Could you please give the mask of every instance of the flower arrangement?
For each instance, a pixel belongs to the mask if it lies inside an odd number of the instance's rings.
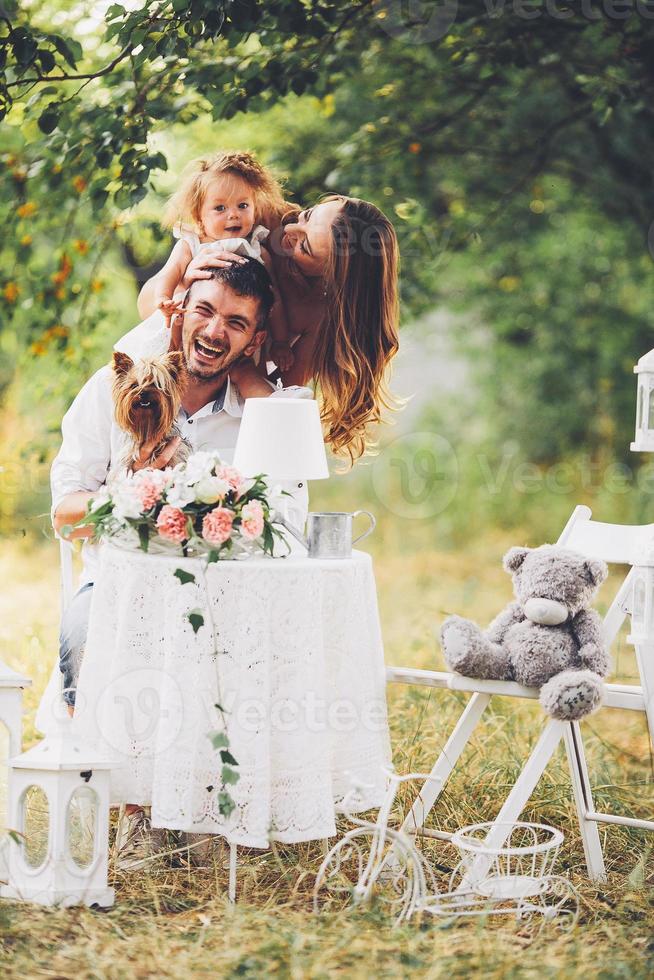
[[[247,481],[234,467],[224,464],[216,452],[198,451],[172,469],[148,469],[121,474],[108,482],[89,503],[87,513],[78,526],[94,526],[94,539],[109,538],[126,547],[140,547],[143,551],[156,550],[177,553],[184,556],[207,555],[210,562],[259,549],[272,556],[275,538],[283,535],[273,526],[267,496],[268,488],[263,475]]]

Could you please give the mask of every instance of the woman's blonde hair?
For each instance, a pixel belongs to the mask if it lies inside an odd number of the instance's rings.
[[[184,224],[193,225],[197,230],[201,230],[200,213],[209,187],[217,178],[235,176],[246,182],[252,190],[255,203],[255,221],[267,225],[276,225],[288,207],[284,200],[281,182],[249,152],[226,151],[192,161],[186,169],[180,186],[167,202],[162,221],[163,226],[169,228]]]
[[[399,347],[399,309],[398,288],[399,254],[396,233],[389,219],[374,205],[358,199],[333,194],[323,200],[340,200],[344,204],[333,222],[330,252],[324,274],[326,312],[318,336],[312,371],[321,395],[321,413],[327,441],[336,454],[348,457],[351,464],[375,445],[368,430],[382,419],[383,410],[398,407],[387,387],[387,366]]]

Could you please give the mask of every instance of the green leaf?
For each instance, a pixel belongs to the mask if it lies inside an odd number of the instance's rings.
[[[55,68],[56,62],[55,58],[52,52],[47,49],[39,49],[37,53],[38,60],[40,61],[42,71],[47,74]]]
[[[230,795],[226,792],[220,792],[218,796],[219,811],[221,815],[227,818],[231,815],[236,806]]]
[[[113,3],[107,10],[105,14],[105,20],[108,21],[114,20],[116,18],[124,16],[126,12],[124,7],[119,4]]]
[[[227,765],[238,766],[238,762],[228,749],[223,749],[220,753],[221,761]]]
[[[147,188],[143,186],[132,189],[130,193],[130,202],[131,206],[133,206],[140,202],[147,194]]]
[[[179,568],[174,571],[174,576],[178,578],[181,584],[184,585],[190,583],[195,583],[196,581],[195,575],[182,569],[183,568]]]
[[[207,558],[207,563],[214,563],[220,560],[220,554],[218,550],[213,549],[208,552]]]
[[[54,131],[57,126],[59,118],[59,112],[57,108],[50,104],[38,118],[38,125],[40,129],[44,134],[48,135]]]
[[[232,785],[237,783],[240,778],[240,774],[235,770],[229,766],[223,765],[221,772],[221,779],[225,785]]]
[[[208,734],[208,736],[214,749],[225,749],[229,744],[229,739],[225,732],[212,732]]]
[[[38,49],[38,45],[32,35],[18,36],[12,43],[13,52],[17,62],[22,66],[26,66],[33,61]]]
[[[149,527],[147,523],[140,523],[137,528],[139,537],[139,545],[142,551],[147,552],[149,545]]]
[[[51,35],[48,38],[65,60],[71,68],[75,69],[78,61],[82,58],[83,51],[81,45],[76,41],[71,38],[65,40],[59,36]]]
[[[162,152],[158,152],[147,157],[145,161],[150,169],[154,169],[167,170],[168,166],[166,157]]]
[[[204,624],[204,617],[199,609],[194,609],[187,614],[187,617],[196,635],[199,630]]]
[[[627,879],[629,887],[634,890],[639,890],[645,887],[647,878],[647,863],[652,850],[652,847],[647,847],[641,855],[632,871]]]
[[[114,194],[114,200],[117,207],[122,210],[125,210],[131,207],[131,199],[129,190],[127,188],[120,186]]]

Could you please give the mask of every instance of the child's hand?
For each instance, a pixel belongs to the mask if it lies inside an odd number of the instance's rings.
[[[159,297],[156,304],[158,309],[162,312],[166,321],[166,325],[170,327],[170,320],[174,314],[181,311],[181,308],[179,304],[175,299],[168,297]]]
[[[281,371],[285,371],[289,370],[295,361],[295,357],[291,348],[286,342],[272,342],[270,353],[270,358],[277,366]]]

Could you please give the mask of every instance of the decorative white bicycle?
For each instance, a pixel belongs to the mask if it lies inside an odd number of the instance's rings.
[[[451,842],[459,851],[460,859],[450,875],[447,890],[439,890],[432,868],[409,834],[389,827],[388,822],[400,785],[411,780],[428,780],[434,777],[417,772],[402,776],[388,769],[388,792],[374,824],[354,816],[361,785],[354,785],[344,802],[344,812],[356,828],[346,833],[327,854],[317,874],[314,889],[314,912],[334,910],[351,905],[378,904],[398,924],[421,912],[441,916],[512,915],[538,927],[556,918],[558,927],[571,928],[577,921],[579,904],[576,890],[566,878],[551,872],[563,839],[562,832],[540,824],[519,823],[508,825],[483,823],[464,828],[452,835]]]

